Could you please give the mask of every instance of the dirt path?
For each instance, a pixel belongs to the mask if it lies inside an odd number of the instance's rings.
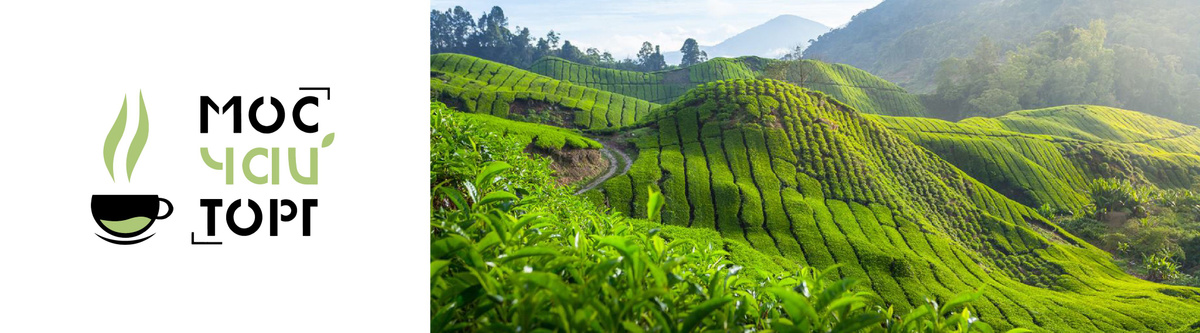
[[[575,193],[577,195],[593,189],[612,177],[618,174],[623,174],[628,171],[633,161],[629,157],[629,156],[619,149],[617,144],[604,143],[604,148],[600,149],[601,155],[609,161],[609,166],[604,174],[590,182]],[[624,162],[621,169],[618,173],[618,160],[611,154],[615,153],[620,155]]]

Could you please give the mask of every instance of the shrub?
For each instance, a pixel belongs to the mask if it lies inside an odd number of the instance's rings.
[[[959,295],[944,303],[931,301],[907,315],[871,305],[872,293],[857,290],[854,279],[831,280],[828,272],[805,267],[780,274],[749,273],[727,261],[725,252],[685,238],[668,239],[650,224],[602,212],[586,201],[547,181],[550,174],[546,159],[526,157],[517,141],[491,133],[432,102],[431,107],[431,172],[430,295],[431,331],[480,331],[693,332],[698,331],[967,332],[992,332],[991,328],[973,316],[974,310],[965,304],[981,296],[979,292]],[[662,194],[649,190],[648,216],[653,216],[662,208]]]
[[[1143,195],[1135,190],[1127,180],[1103,179],[1096,179],[1089,185],[1089,192],[1092,202],[1095,206],[1094,213],[1097,219],[1103,219],[1105,214],[1112,212],[1122,212],[1131,214],[1131,217],[1144,217],[1146,212],[1143,206]]]
[[[1072,234],[1085,240],[1095,243],[1101,241],[1103,236],[1108,232],[1107,226],[1100,222],[1089,217],[1078,217],[1071,218],[1058,222],[1058,225]]]
[[[1157,282],[1161,282],[1167,280],[1172,280],[1179,277],[1179,266],[1174,260],[1170,252],[1165,249],[1144,258],[1142,267],[1146,272],[1147,279]]]

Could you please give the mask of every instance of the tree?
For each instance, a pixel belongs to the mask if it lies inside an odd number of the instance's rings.
[[[783,60],[798,60],[803,59],[803,52],[805,44],[801,43],[794,46],[791,50],[784,54],[781,58]],[[810,44],[812,41],[810,39]]]
[[[560,38],[560,34],[550,29],[546,36],[546,40],[548,41],[550,48],[554,49],[558,49],[559,45]]]
[[[1018,102],[1018,98],[1007,91],[995,88],[991,88],[976,98],[970,100],[970,105],[978,112],[985,116],[992,117],[1001,116],[1008,112],[1013,111],[1020,110],[1021,106]]]
[[[451,34],[450,18],[448,14],[444,14],[437,10],[431,10],[430,23],[430,35],[431,51],[437,53],[450,47],[450,32]]]
[[[647,41],[643,43],[641,48],[637,54],[637,62],[640,68],[645,71],[653,71],[660,70],[666,67],[665,60],[660,51],[659,46],[650,44],[652,43]]]
[[[475,32],[476,27],[475,22],[470,13],[460,6],[457,6],[442,13],[436,10],[431,10],[430,22],[431,52],[435,53],[442,52],[461,52],[467,47],[467,41]]]
[[[636,55],[637,61],[640,65],[644,65],[650,61],[652,56],[654,53],[654,46],[650,42],[646,41],[642,45],[640,49]]]
[[[477,29],[475,21],[469,11],[465,10],[460,6],[456,6],[452,11],[448,8],[447,13],[450,17],[449,19],[452,30],[450,34],[451,38],[452,49],[461,50],[467,47],[470,36],[474,35]]]
[[[563,45],[558,56],[569,61],[578,62],[583,59],[585,55],[581,52],[579,48],[572,45],[570,41],[564,41]]]
[[[461,5],[444,11],[430,10],[430,48],[431,54],[448,52],[466,54],[527,69],[536,60],[546,56],[559,56],[565,59],[585,64],[627,70],[655,70],[664,68],[661,54],[652,45],[646,44],[647,53],[636,62],[630,59],[617,61],[610,52],[590,47],[585,53],[576,46],[566,43],[560,48],[561,35],[551,29],[543,38],[533,38],[528,27],[517,26],[509,29],[509,21],[504,12],[499,6],[493,7],[476,20]]]
[[[660,46],[655,45],[655,50],[651,57],[651,61],[649,67],[651,71],[660,70],[664,69],[667,65],[665,59],[660,50]]]
[[[681,66],[685,67],[701,63],[707,59],[701,59],[703,55],[704,58],[708,57],[700,49],[698,44],[694,38],[688,38],[684,43],[680,50],[682,54]]]

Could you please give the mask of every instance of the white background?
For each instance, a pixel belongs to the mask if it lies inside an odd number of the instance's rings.
[[[427,100],[426,57],[428,10],[424,3],[378,2],[289,2],[267,3],[236,1],[108,3],[100,2],[57,3],[5,1],[0,10],[0,196],[0,331],[371,331],[424,330],[428,320]],[[265,206],[270,199],[320,199],[313,212],[312,237],[300,237],[299,221],[280,224],[280,237],[268,237],[265,223],[256,235],[234,236],[219,217],[216,239],[226,243],[218,246],[190,245],[191,233],[203,234],[206,213],[199,205],[200,198],[252,199]],[[92,194],[158,194],[174,203],[174,213],[149,229],[156,236],[138,245],[120,246],[101,241],[88,204]],[[257,134],[244,120],[242,134],[232,134],[229,116],[212,116],[210,134],[199,133],[199,99],[204,94],[222,104],[233,95],[244,96],[243,109],[258,96],[276,96],[290,112],[283,128],[273,135]],[[245,151],[254,147],[281,147],[281,185],[252,185],[237,171],[234,185],[225,185],[223,172],[207,168],[200,158],[199,147],[210,147],[221,162],[224,147],[234,147],[238,166]],[[337,133],[333,145],[320,151],[319,185],[297,185],[287,173],[286,147],[298,147],[302,162],[329,132]],[[304,110],[306,122],[319,122],[319,134],[304,134],[291,125],[290,109],[303,86],[332,87],[331,99]],[[137,93],[144,92],[150,126],[147,143],[130,181],[125,178],[125,156],[137,122]],[[102,148],[125,96],[129,98],[129,122],[116,154],[113,180],[104,166]],[[248,225],[252,215],[243,208],[237,216]],[[251,165],[261,172],[268,169],[266,158]]]

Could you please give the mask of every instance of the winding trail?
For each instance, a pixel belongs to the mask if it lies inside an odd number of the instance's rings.
[[[605,143],[603,148],[600,149],[601,154],[609,161],[609,166],[604,174],[590,182],[575,193],[577,195],[593,189],[612,177],[618,174],[624,174],[631,168],[632,161],[627,154],[617,148],[618,145],[607,143]],[[614,152],[620,155],[625,162],[620,173],[617,172],[617,161],[612,154]]]

